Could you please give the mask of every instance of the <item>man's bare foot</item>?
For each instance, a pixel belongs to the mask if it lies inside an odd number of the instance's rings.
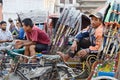
[[[19,59],[20,63],[24,61],[23,57],[20,57]]]
[[[37,59],[36,58],[32,59],[31,63],[32,62],[33,63],[37,63]]]
[[[64,62],[69,61],[67,60],[71,57],[67,54],[65,54],[61,52],[57,52],[61,57],[64,61]]]
[[[23,62],[26,63],[28,63],[28,59],[26,58],[24,58]]]

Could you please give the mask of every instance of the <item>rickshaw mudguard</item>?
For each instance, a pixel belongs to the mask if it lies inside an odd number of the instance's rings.
[[[24,54],[25,48],[19,48],[21,49],[15,49],[11,51],[21,54]]]
[[[25,48],[20,48],[22,49],[17,49],[11,50],[14,52],[20,54],[24,54],[24,52]],[[14,59],[16,56],[17,55],[10,53],[12,52],[8,50],[7,53],[10,57]]]

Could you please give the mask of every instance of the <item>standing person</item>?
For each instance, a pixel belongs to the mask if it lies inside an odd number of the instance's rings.
[[[32,56],[36,54],[36,52],[40,52],[44,50],[47,50],[50,43],[50,39],[47,34],[48,33],[45,33],[42,29],[41,31],[38,27],[34,26],[34,25],[31,19],[29,18],[27,18],[23,20],[22,23],[25,33],[26,31],[27,40],[25,41],[26,40],[21,41],[17,41],[17,43],[21,43],[18,45],[25,46],[25,51],[24,55],[28,56]],[[26,58],[25,61],[26,62],[27,62]]]
[[[76,54],[80,57],[85,57],[86,55],[91,53],[94,52],[98,51],[101,46],[103,38],[103,26],[102,21],[103,17],[101,13],[95,13],[97,14],[93,14],[88,17],[91,17],[91,26],[90,26],[78,34],[77,34],[71,47],[71,50],[66,54],[61,53],[63,52],[58,52],[58,54],[62,57],[65,62],[71,57],[74,57]]]
[[[13,21],[10,17],[8,20],[8,21],[10,24],[10,25],[9,29],[13,36],[16,37],[18,34],[18,30],[17,30]]]
[[[0,23],[1,27],[0,32],[0,43],[8,42],[12,42],[13,40],[13,39],[12,35],[10,31],[6,29],[7,23],[5,21],[1,21]]]

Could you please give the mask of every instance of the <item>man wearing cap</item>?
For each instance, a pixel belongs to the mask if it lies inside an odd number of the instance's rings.
[[[76,54],[80,57],[85,57],[87,54],[92,53],[98,51],[101,46],[103,37],[103,26],[102,21],[103,17],[101,13],[97,12],[99,13],[93,14],[92,13],[89,17],[91,18],[91,25],[87,27],[87,28],[83,30],[75,36],[75,38],[70,50],[68,50],[70,51],[66,53],[68,54],[64,54],[61,52],[57,52],[63,59],[65,62],[71,57],[74,57]]]

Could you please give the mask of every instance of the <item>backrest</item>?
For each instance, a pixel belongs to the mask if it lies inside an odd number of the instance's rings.
[[[104,36],[102,44],[100,51],[99,49],[98,57],[99,59],[100,57],[101,61],[102,59],[103,61],[108,54],[111,59],[114,55],[114,58],[117,54],[120,46],[117,44],[120,44],[119,41],[120,36],[118,35],[120,35],[119,30],[119,29],[116,24],[112,24],[108,26],[106,26],[105,32],[104,30],[104,35],[102,36]]]

